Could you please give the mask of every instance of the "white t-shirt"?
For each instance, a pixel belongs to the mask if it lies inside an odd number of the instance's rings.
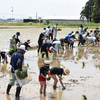
[[[88,37],[88,40],[93,41],[97,40],[96,39],[96,37]]]
[[[61,45],[61,42],[59,41],[55,41],[52,43],[56,45],[54,47],[50,47],[54,50],[57,51],[58,49],[58,45]]]

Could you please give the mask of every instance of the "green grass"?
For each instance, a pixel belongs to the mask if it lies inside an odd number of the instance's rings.
[[[16,22],[0,22],[0,26],[43,26],[41,27],[46,26],[48,26],[44,23],[34,23],[30,22],[30,23]],[[90,27],[99,27],[100,25],[100,23],[58,23],[58,27],[60,26],[64,27],[62,26],[76,26],[74,27],[78,26],[78,28],[81,24],[85,27],[89,26]],[[48,25],[52,26],[55,26],[55,23],[51,23]],[[61,30],[62,29],[58,28],[59,29]]]

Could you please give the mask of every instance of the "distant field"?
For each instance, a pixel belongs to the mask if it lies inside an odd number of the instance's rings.
[[[7,28],[9,26],[23,26],[34,27],[32,26],[38,27],[42,27],[50,25],[51,27],[56,25],[54,24],[56,23],[51,23],[47,25],[46,23],[31,23],[33,22],[29,23],[17,22],[18,23],[14,22],[0,22],[0,28]],[[91,27],[100,27],[100,23],[58,23],[58,27],[79,27],[81,24],[86,27],[86,26]]]

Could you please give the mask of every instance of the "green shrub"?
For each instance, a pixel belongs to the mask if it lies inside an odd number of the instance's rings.
[[[51,22],[48,20],[46,20],[47,25]]]

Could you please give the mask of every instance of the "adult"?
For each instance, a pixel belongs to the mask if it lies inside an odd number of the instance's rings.
[[[17,51],[17,47],[15,39],[15,36],[13,36],[11,40],[10,38],[10,52],[9,52],[12,57],[12,55],[13,53]]]
[[[57,56],[57,52],[58,54],[60,49],[64,49],[63,45],[64,46],[63,42],[64,44],[64,39],[62,38],[59,40],[53,41],[54,46],[50,48],[54,50],[53,52],[53,56]]]
[[[72,32],[67,35],[72,35],[74,32],[72,30]]]
[[[59,78],[60,83],[62,86],[64,90],[65,88],[65,87],[62,82],[62,75],[68,75],[70,72],[70,70],[66,68],[65,69],[57,67],[52,67],[49,72],[49,76],[50,74],[51,76],[52,77],[54,81],[53,87],[55,90],[58,80],[56,76],[56,74]]]
[[[84,45],[83,36],[82,37],[83,29],[83,25],[81,24],[78,31],[79,31],[79,38],[78,36],[79,40],[78,46],[79,46],[81,42],[82,46]]]
[[[21,45],[18,50],[18,52],[16,52],[12,55],[10,65],[11,63],[12,68],[11,69],[11,77],[7,87],[6,93],[9,95],[10,90],[13,85],[14,85],[14,84],[16,80],[16,87],[17,85],[16,92],[15,96],[18,97],[19,97],[22,86],[21,88],[15,76],[14,71],[18,69],[21,71],[22,69],[22,63],[24,59],[24,55],[26,51],[25,46],[26,45]]]
[[[20,40],[18,37],[20,36],[20,32],[16,32],[16,34],[14,35],[16,43],[16,44],[21,41]]]
[[[68,43],[68,47],[69,47],[71,35],[67,35],[64,39],[64,42],[67,43]]]
[[[54,45],[53,44],[49,42],[46,42],[42,44],[41,53],[42,53],[42,57],[43,59],[45,52],[46,54],[47,59],[48,57],[48,51],[51,53],[50,47]]]
[[[45,35],[46,31],[44,29],[43,32],[39,35],[38,44],[38,54],[42,46],[43,42],[44,38],[45,40]]]
[[[54,35],[54,40],[56,40],[57,34],[58,28],[57,30],[58,23],[56,23],[56,25],[54,29],[54,33],[53,31]]]

